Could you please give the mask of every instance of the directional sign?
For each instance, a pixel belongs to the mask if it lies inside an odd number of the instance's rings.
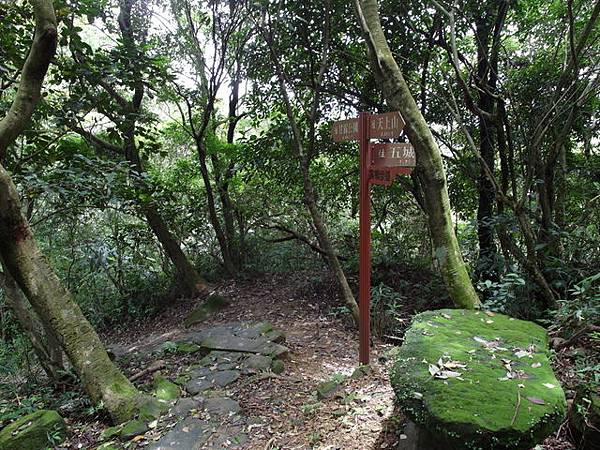
[[[370,201],[370,184],[376,184],[390,186],[399,173],[409,174],[415,165],[414,149],[408,144],[370,144],[370,139],[394,139],[400,135],[405,125],[404,121],[399,112],[393,112],[381,114],[371,114],[367,112],[361,112],[357,118],[334,122],[331,131],[332,139],[336,142],[359,140],[360,161],[359,204],[359,233],[360,237],[359,256],[359,359],[361,364],[369,364],[370,352],[370,306],[371,264],[370,260],[371,246]]]
[[[405,125],[405,123],[399,112],[391,112],[387,113],[370,115],[369,120],[369,139],[391,139],[399,137]]]
[[[371,166],[377,168],[406,167],[416,167],[416,160],[414,148],[409,143],[385,143],[383,144],[371,144]]]
[[[359,140],[359,127],[358,118],[353,119],[344,120],[338,121],[333,123],[332,128],[332,137],[335,142],[338,142],[352,140]]]
[[[390,186],[393,182],[397,175],[402,174],[410,174],[414,168],[408,167],[389,167],[377,168],[372,166],[369,170],[369,184],[374,184],[379,185]]]

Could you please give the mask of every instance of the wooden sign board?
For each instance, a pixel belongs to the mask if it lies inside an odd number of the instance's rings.
[[[396,111],[387,113],[371,115],[369,118],[369,139],[391,139],[399,137],[405,125],[405,123],[400,113]]]
[[[371,144],[371,165],[375,168],[408,167],[416,167],[416,158],[414,148],[408,143],[385,143],[383,144]]]
[[[353,140],[359,140],[359,126],[358,117],[353,119],[344,120],[338,121],[333,123],[331,132],[333,141],[338,142]]]
[[[390,186],[393,182],[397,175],[402,174],[410,174],[414,168],[410,167],[389,167],[377,168],[372,166],[369,170],[369,184],[381,185],[386,186]]]

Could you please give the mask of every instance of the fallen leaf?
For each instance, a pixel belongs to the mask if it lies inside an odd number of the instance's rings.
[[[486,324],[490,324],[494,323],[494,321],[489,319],[485,321]]]
[[[138,442],[144,439],[146,437],[143,435],[139,435],[135,436],[132,440],[134,442]]]
[[[541,367],[542,364],[538,362],[531,364],[532,369],[533,368],[537,368]]]
[[[514,353],[517,358],[522,358],[530,355],[530,351],[529,353],[528,351],[519,349]]]
[[[419,392],[414,392],[413,395],[413,397],[417,399],[421,399],[423,398],[423,394]]]
[[[490,311],[485,311],[485,314],[491,317],[495,316],[495,313],[494,313]]]
[[[547,387],[548,389],[552,389],[556,387],[554,384],[548,383],[543,383],[543,386]]]
[[[452,317],[449,315],[445,313],[440,314],[443,315],[441,316],[447,319],[451,319]]]
[[[429,373],[433,376],[435,376],[439,371],[440,370],[439,367],[433,364],[429,364]]]
[[[537,397],[527,397],[527,399],[531,402],[535,404],[542,405],[546,404],[544,403],[546,402],[542,399]]]

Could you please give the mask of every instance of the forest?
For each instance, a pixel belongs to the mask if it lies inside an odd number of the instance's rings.
[[[0,0],[0,450],[81,449],[214,449],[587,450],[600,449],[600,0],[302,0]]]

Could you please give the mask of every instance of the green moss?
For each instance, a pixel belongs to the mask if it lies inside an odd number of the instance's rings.
[[[486,448],[530,448],[543,439],[559,425],[565,415],[566,405],[564,394],[552,371],[548,358],[547,335],[544,329],[533,323],[513,319],[503,315],[463,310],[427,311],[416,316],[399,352],[392,372],[391,381],[403,410],[416,422],[449,441],[454,448]],[[443,355],[448,355],[443,360],[466,364],[466,368],[456,368],[462,378],[437,379],[429,372],[429,364],[436,364]],[[508,375],[502,359],[510,361],[512,372],[524,376],[522,378],[502,380]],[[514,350],[532,348],[531,354],[518,358]]]
[[[280,374],[284,372],[285,366],[283,361],[281,360],[273,360],[271,366],[271,371],[276,374]]]
[[[180,395],[180,390],[179,386],[172,382],[166,379],[159,375],[154,377],[154,387],[153,394],[157,399],[165,401],[171,401],[177,399]]]
[[[184,341],[176,343],[176,352],[179,353],[186,354],[190,354],[195,353],[201,350],[200,346],[191,342],[187,342]]]
[[[272,331],[274,331],[274,329],[273,325],[267,322],[265,322],[257,325],[257,327],[261,335],[267,334],[268,333]]]
[[[131,439],[136,436],[146,433],[148,430],[146,423],[140,420],[132,420],[125,424],[122,429],[120,434],[122,439],[127,440]]]
[[[108,428],[107,428],[101,433],[100,438],[101,440],[105,440],[110,439],[115,436],[119,435],[121,431],[122,426],[113,426]]]
[[[0,432],[0,450],[37,450],[49,447],[53,447],[63,441],[66,437],[67,431],[65,422],[57,412],[50,410],[40,410],[22,417],[4,428]]]
[[[185,326],[188,327],[206,320],[210,315],[227,307],[229,303],[225,298],[217,294],[212,294],[206,299],[204,303],[190,313],[186,318],[184,322]]]
[[[162,413],[167,412],[171,404],[166,402],[160,401],[155,398],[149,397],[147,401],[140,407],[139,411],[138,418],[143,421],[150,421],[159,418]]]

